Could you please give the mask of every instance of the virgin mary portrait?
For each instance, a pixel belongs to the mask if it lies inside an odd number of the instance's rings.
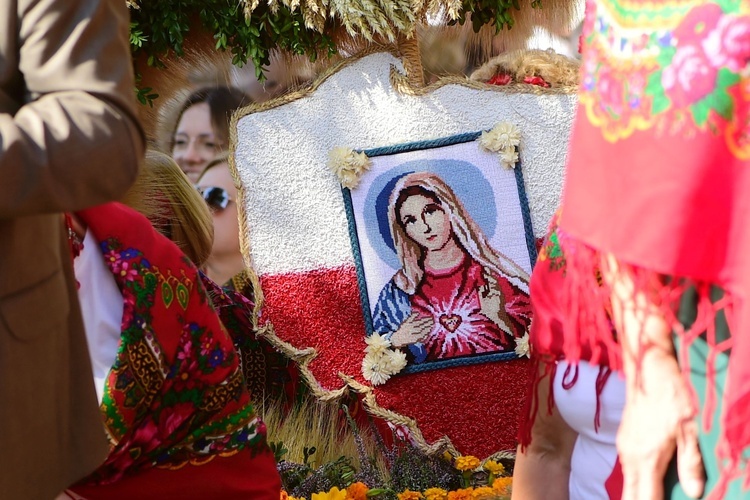
[[[421,363],[482,354],[511,351],[515,348],[514,338],[524,336],[531,319],[527,273],[511,260],[491,247],[479,226],[475,223],[453,191],[437,174],[425,172],[407,174],[397,182],[389,198],[388,209],[389,227],[401,267],[380,292],[373,314],[373,330],[391,340],[392,346],[407,348],[407,357],[411,363]]]

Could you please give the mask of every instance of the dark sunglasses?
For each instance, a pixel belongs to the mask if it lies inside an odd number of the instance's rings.
[[[209,186],[209,187],[198,188],[198,190],[209,207],[213,210],[218,211],[226,209],[229,204],[232,200],[227,191],[220,187]]]

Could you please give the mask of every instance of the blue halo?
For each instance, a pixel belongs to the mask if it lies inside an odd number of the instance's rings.
[[[462,160],[446,159],[432,159],[430,160],[415,160],[406,162],[381,174],[372,181],[365,199],[363,216],[368,239],[380,258],[390,266],[397,269],[401,267],[395,249],[388,222],[388,201],[395,185],[403,176],[416,172],[429,172],[440,176],[452,189],[474,221],[479,225],[488,239],[494,235],[497,224],[497,212],[494,193],[490,184],[481,171],[473,164]]]

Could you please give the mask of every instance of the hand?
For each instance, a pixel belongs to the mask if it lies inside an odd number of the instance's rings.
[[[485,295],[480,289],[479,293],[480,313],[499,325],[502,311],[504,314],[504,299],[501,293],[495,289],[490,289]]]
[[[620,265],[612,255],[604,255],[602,262],[603,273],[611,291],[612,309],[623,352],[623,366],[626,382],[626,402],[617,438],[617,446],[624,477],[623,500],[661,500],[663,496],[663,481],[668,465],[676,450],[678,474],[681,486],[688,496],[699,499],[706,484],[698,444],[698,425],[694,418],[697,411],[692,402],[690,388],[682,374],[675,356],[669,323],[665,320],[659,306],[653,303],[651,298],[636,287],[627,268]],[[643,288],[657,287],[656,282]]]
[[[434,325],[434,320],[431,316],[425,317],[421,317],[415,313],[407,318],[392,335],[390,339],[392,346],[396,347],[400,347],[418,342],[428,335],[431,331]]]
[[[653,352],[645,355],[637,387],[628,383],[628,393],[617,438],[617,446],[623,471],[624,481],[623,500],[660,500],[664,498],[663,481],[668,465],[676,450],[678,474],[683,491],[692,498],[698,498],[702,495],[705,481],[698,443],[698,426],[688,387],[673,354]]]
[[[500,329],[512,336],[515,336],[512,330],[509,326],[509,319],[505,309],[506,305],[505,298],[499,290],[499,286],[496,278],[491,273],[487,272],[484,275],[487,285],[479,289],[480,313],[500,327]]]

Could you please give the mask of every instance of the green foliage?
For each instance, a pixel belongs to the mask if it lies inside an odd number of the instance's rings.
[[[282,479],[283,488],[293,496],[310,498],[313,493],[330,490],[333,486],[343,489],[352,484],[356,472],[350,457],[341,456],[337,460],[329,462],[314,470],[307,465],[282,462],[277,465]]]
[[[474,32],[478,32],[483,25],[493,25],[496,32],[500,32],[503,28],[511,29],[514,23],[513,14],[513,10],[517,11],[521,10],[519,0],[462,0],[462,7],[459,16],[455,21],[452,21],[448,24],[458,24],[463,25],[467,18],[467,14],[471,14],[471,21]],[[542,0],[532,0],[531,4],[533,8],[540,8],[542,4]]]
[[[272,50],[280,49],[299,55],[307,55],[312,61],[321,53],[329,55],[335,53],[335,47],[330,36],[305,27],[303,16],[299,9],[292,11],[284,5],[279,5],[272,11],[266,2],[261,2],[249,17],[245,16],[242,3],[237,0],[138,0],[136,8],[131,8],[131,28],[130,43],[134,57],[144,55],[149,66],[161,68],[169,55],[183,56],[184,42],[192,28],[201,27],[213,35],[216,50],[230,51],[233,64],[241,66],[251,61],[255,67],[258,78],[263,79],[262,68],[270,63],[269,57]]]
[[[153,101],[158,98],[158,94],[154,93],[152,87],[142,87],[144,88],[136,87],[136,97],[139,102],[143,105],[147,105],[153,107]]]
[[[274,458],[277,463],[281,461],[282,458],[289,450],[285,447],[283,442],[279,441],[280,442],[269,442],[269,446],[274,455]]]

